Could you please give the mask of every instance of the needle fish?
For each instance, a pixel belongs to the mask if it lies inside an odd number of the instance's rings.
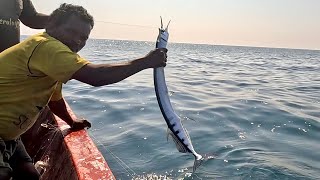
[[[157,100],[163,116],[165,120],[168,127],[168,137],[170,134],[179,152],[186,153],[192,153],[195,158],[193,169],[194,172],[198,166],[199,167],[204,159],[204,157],[196,152],[193,147],[191,140],[187,131],[184,127],[179,116],[174,111],[169,98],[168,91],[166,84],[164,71],[164,67],[160,67],[158,68],[154,68],[154,83]],[[159,33],[156,44],[156,48],[166,48],[168,41],[169,35],[168,31],[168,27],[170,23],[170,21],[164,30],[163,25],[161,17],[161,28],[159,28]]]

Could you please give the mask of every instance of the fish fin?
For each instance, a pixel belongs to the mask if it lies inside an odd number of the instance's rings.
[[[174,142],[178,151],[182,153],[186,153],[189,152],[189,151],[182,142],[181,143],[179,139],[169,128],[168,131],[168,136],[169,134],[172,138],[172,139]]]
[[[191,121],[198,122],[198,121],[192,118],[188,117],[184,117],[181,115],[179,115],[180,118],[182,122],[185,121],[189,121],[190,120]]]
[[[170,131],[169,127],[168,129],[167,127],[167,141],[169,141]]]

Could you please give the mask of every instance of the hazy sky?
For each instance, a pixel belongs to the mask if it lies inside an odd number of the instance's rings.
[[[95,18],[96,23],[90,37],[95,38],[116,39],[150,41],[154,41],[158,32],[157,28],[160,24],[160,16],[162,16],[165,22],[171,19],[171,23],[169,27],[170,38],[169,41],[175,42],[199,43],[225,45],[234,45],[257,46],[314,49],[320,50],[320,0],[214,0],[163,0],[159,1],[151,0],[32,0],[38,12],[49,14],[63,2],[76,4],[84,6]],[[22,26],[21,34],[32,34],[38,32]]]

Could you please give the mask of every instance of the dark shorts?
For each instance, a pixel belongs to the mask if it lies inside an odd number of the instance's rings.
[[[16,168],[19,163],[24,162],[32,162],[32,160],[26,151],[26,150],[20,138],[16,140],[8,141],[4,141],[1,137],[0,140],[0,171],[4,168],[8,168],[11,172]]]

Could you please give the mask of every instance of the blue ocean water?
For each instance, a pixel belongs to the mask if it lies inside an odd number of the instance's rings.
[[[119,83],[101,87],[92,87],[73,80],[64,86],[64,96],[78,117],[84,117],[92,122],[92,127],[88,131],[107,161],[117,179],[138,179],[149,175],[162,179],[214,179],[320,179],[320,51],[264,48],[205,45],[171,43],[168,47],[168,63],[165,69],[167,83],[173,108],[181,118],[191,137],[195,150],[200,153],[214,154],[217,158],[206,161],[192,174],[193,155],[179,153],[171,139],[167,142],[166,125],[158,106],[154,90],[152,69],[145,70]],[[151,42],[144,42],[90,39],[80,54],[94,63],[114,63],[129,60],[143,56],[156,46]]]

